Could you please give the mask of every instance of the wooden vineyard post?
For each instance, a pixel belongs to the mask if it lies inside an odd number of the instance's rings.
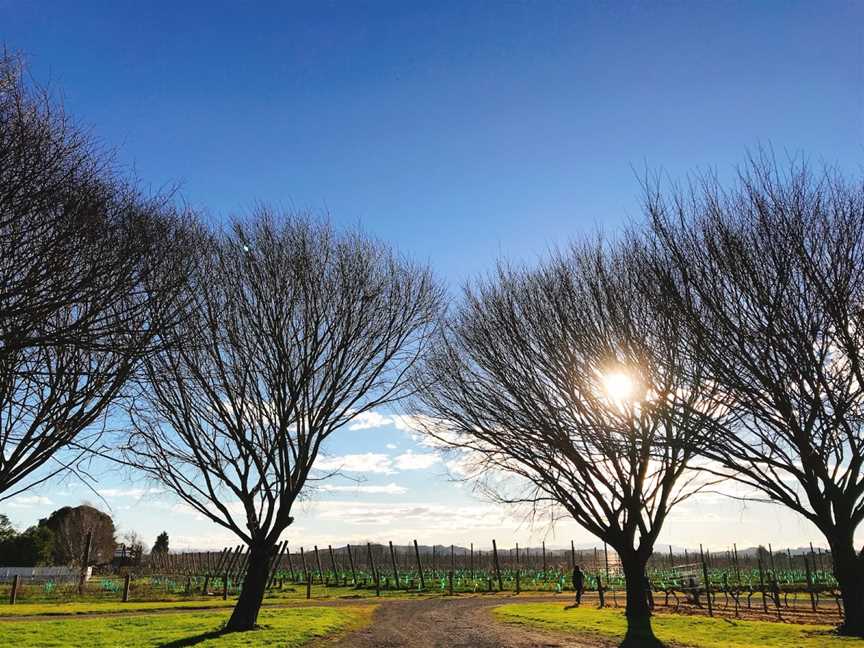
[[[575,578],[576,561],[575,545],[573,540],[571,538],[571,550],[570,554],[571,558],[571,583],[575,592],[576,589]]]
[[[773,549],[771,543],[769,543],[769,555],[772,575],[772,579],[776,581],[777,579],[777,574],[774,560],[774,556]]]
[[[806,573],[807,583],[807,587],[811,603],[811,607],[814,614],[817,610],[816,602],[814,592],[813,581],[810,563],[805,554],[804,558]]]
[[[499,587],[499,591],[503,591],[503,583],[500,570],[500,566],[497,548],[496,540],[492,539],[493,549],[494,566]]]
[[[241,550],[241,546],[237,545],[229,555],[229,560],[225,571],[229,574],[233,572],[235,564],[237,561]]]
[[[84,594],[84,590],[87,577],[87,570],[89,562],[92,539],[92,531],[88,531],[86,537],[79,582],[78,592],[79,596]]]
[[[351,569],[352,581],[355,586],[357,583],[355,567],[352,553],[350,543],[346,545],[350,568]]]
[[[229,580],[229,571],[225,571],[223,578],[223,582],[222,601],[227,600],[228,596]]]
[[[418,544],[415,538],[413,542],[414,545],[417,568],[419,576],[420,582],[421,590],[425,590],[425,582],[421,559],[420,556]]]
[[[610,580],[610,571],[609,564],[608,549],[607,544],[604,540],[604,552],[605,568],[607,588]]]
[[[599,608],[605,608],[605,592],[604,587],[602,583],[601,577],[598,572],[596,576],[597,587],[599,599]]]
[[[206,596],[207,595],[209,594],[209,587],[210,579],[211,577],[209,573],[205,576],[204,582],[202,588],[202,594]]]
[[[389,548],[394,579],[394,588],[399,590],[400,584],[399,574],[396,560],[395,555],[394,547],[392,541],[388,541],[389,543]]]
[[[243,559],[237,574],[237,581],[241,583],[248,569],[248,565],[251,552],[251,548],[245,548]]]
[[[10,595],[10,605],[14,605],[16,603],[18,590],[20,581],[20,575],[16,574],[13,577],[12,585]]]
[[[271,566],[269,579],[266,587],[271,589],[281,562],[282,556],[287,548],[288,542],[284,541],[281,545],[277,545],[273,561]]]
[[[331,566],[334,580],[337,586],[338,584],[338,571],[332,546],[328,544],[328,549],[331,560]]]
[[[740,590],[741,579],[739,558],[737,548],[737,543],[733,543],[733,555],[736,574],[736,581]]]
[[[450,545],[450,571],[456,571],[456,545]]]
[[[291,555],[290,549],[288,546],[286,540],[286,555],[288,562],[290,579],[293,583],[296,581],[295,577],[295,573],[293,565],[293,561]]]
[[[371,543],[367,543],[367,546],[369,562],[376,591],[376,596],[380,596],[380,580],[378,572],[375,565],[373,553],[371,547]]]
[[[758,564],[760,587],[761,597],[762,595],[763,611],[767,614],[768,612],[766,593],[765,588],[763,567],[761,553],[761,547],[757,551]]]
[[[547,564],[545,544],[545,539],[541,544],[542,554],[542,569],[544,577],[545,582],[547,568]]]
[[[130,583],[131,579],[131,575],[127,572],[124,579],[124,585],[123,589],[122,602],[126,603],[129,599]]]
[[[317,545],[313,545],[316,562],[318,570],[318,573],[321,584],[325,584],[325,580],[321,563],[320,558],[320,554]]]
[[[713,617],[713,605],[710,584],[705,556],[703,550],[701,542],[700,545],[700,554],[704,581],[708,606],[709,616]]]
[[[675,570],[674,569],[674,559],[673,554],[672,547],[673,546],[669,545],[669,554],[670,572]]]
[[[300,548],[301,566],[302,574],[304,575],[309,572],[306,562],[304,548],[302,545]]]
[[[453,571],[452,569],[448,572],[449,591],[449,595],[452,597],[454,593],[453,588]]]
[[[307,570],[305,576],[306,574],[306,600],[311,599],[312,577],[311,572]]]
[[[520,570],[517,565],[517,568],[515,572],[515,585],[516,595],[520,594],[521,589],[520,582]]]

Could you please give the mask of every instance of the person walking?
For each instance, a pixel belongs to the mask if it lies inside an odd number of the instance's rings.
[[[578,606],[581,604],[581,600],[584,589],[584,573],[578,564],[574,568],[572,578],[576,598],[575,605]]]

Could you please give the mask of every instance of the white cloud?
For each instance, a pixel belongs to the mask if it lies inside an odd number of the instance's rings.
[[[393,450],[397,448],[397,445],[392,443],[388,443],[385,447],[388,449]]]
[[[47,496],[31,495],[17,495],[9,500],[6,504],[11,508],[30,508],[38,506],[50,506],[54,504]]]
[[[377,453],[362,453],[320,458],[316,460],[314,468],[318,470],[334,472],[359,472],[381,474],[393,474],[392,461],[388,455]]]
[[[368,411],[357,415],[349,426],[349,430],[360,430],[373,429],[383,427],[392,423],[391,418],[374,411]]]
[[[400,470],[418,470],[427,469],[440,462],[440,458],[437,454],[431,453],[423,453],[415,454],[409,451],[400,455],[396,456],[394,460],[396,468]]]
[[[321,487],[319,490],[327,492],[349,492],[375,494],[382,494],[397,495],[406,493],[408,489],[391,482],[390,484],[384,485],[332,485],[328,484]]]
[[[97,490],[97,493],[104,498],[125,498],[125,497],[137,499],[150,494],[159,494],[165,492],[164,489],[158,488],[131,488],[127,489],[111,488]]]
[[[500,528],[503,522],[514,524],[509,511],[490,504],[472,504],[460,506],[454,506],[442,504],[414,503],[395,504],[391,502],[379,502],[361,503],[350,501],[320,501],[311,504],[310,508],[320,521],[337,520],[342,524],[366,526],[387,526],[386,532],[401,533],[391,528],[395,524],[406,525],[415,530],[430,529],[446,529],[450,532]]]

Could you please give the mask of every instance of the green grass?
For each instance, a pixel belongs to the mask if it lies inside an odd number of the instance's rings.
[[[864,640],[831,636],[832,626],[806,625],[687,616],[670,614],[656,614],[652,620],[655,633],[661,641],[701,648],[864,648]],[[495,618],[505,622],[517,623],[570,634],[592,634],[618,640],[623,639],[626,628],[626,621],[621,611],[584,607],[568,610],[561,603],[541,603],[537,604],[514,604],[501,606],[494,609]]]
[[[134,590],[130,602],[124,603],[118,599],[110,600],[86,598],[66,601],[19,602],[14,605],[5,605],[0,598],[0,617],[44,615],[91,614],[160,610],[167,609],[190,609],[233,608],[237,599],[236,594],[229,595],[228,601],[223,601],[219,595],[207,596],[196,595],[178,600],[144,601],[134,600]],[[360,590],[342,587],[326,587],[316,584],[312,589],[312,600],[316,601],[349,598],[365,599],[372,603],[376,599],[374,591]],[[296,604],[305,601],[305,586],[300,586],[293,589],[273,590],[268,592],[263,605]],[[381,598],[392,598],[429,596],[429,594],[415,594],[394,590],[381,592]]]
[[[64,646],[137,648],[195,646],[203,648],[232,648],[244,646],[276,646],[289,648],[302,645],[311,639],[362,626],[370,621],[373,606],[353,606],[342,608],[323,607],[262,610],[259,619],[261,629],[249,632],[218,635],[218,630],[228,620],[229,611],[216,611],[83,619],[75,618],[53,621],[0,621],[0,645],[47,648]]]

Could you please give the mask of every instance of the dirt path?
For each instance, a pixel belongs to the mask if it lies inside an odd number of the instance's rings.
[[[314,644],[314,648],[393,648],[400,647],[423,648],[611,648],[617,644],[600,640],[587,642],[569,637],[531,630],[518,625],[501,623],[494,620],[490,611],[492,607],[511,602],[531,602],[532,598],[522,597],[508,601],[500,598],[463,597],[457,598],[433,598],[418,600],[394,600],[382,602],[376,612],[371,626],[348,634],[336,640],[323,640]],[[546,597],[532,600],[550,600]]]

